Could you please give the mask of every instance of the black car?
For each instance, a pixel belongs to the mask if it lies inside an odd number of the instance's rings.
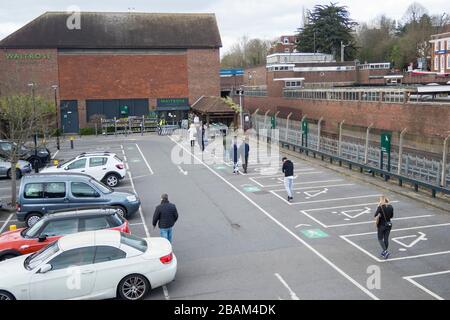
[[[36,154],[34,148],[29,148],[21,145],[20,150],[20,159],[30,162],[33,167],[33,169],[36,164],[40,168],[45,166],[51,159],[51,154],[49,150],[45,147],[38,147]],[[0,155],[6,158],[10,158],[11,153],[12,149],[12,142],[3,140],[0,140]]]

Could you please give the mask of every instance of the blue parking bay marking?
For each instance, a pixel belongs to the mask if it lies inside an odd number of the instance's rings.
[[[311,239],[325,238],[330,236],[329,235],[320,229],[310,229],[306,230],[303,230],[300,232],[308,238]]]

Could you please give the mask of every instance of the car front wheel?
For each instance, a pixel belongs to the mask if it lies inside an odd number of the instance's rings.
[[[120,282],[118,289],[118,293],[120,298],[124,300],[141,300],[146,296],[150,289],[150,285],[148,281],[144,276],[138,274],[134,274],[126,277]]]
[[[116,187],[118,185],[119,181],[119,177],[115,174],[108,174],[104,179],[104,180],[109,187]]]
[[[11,294],[5,291],[0,291],[0,301],[15,300],[15,297]]]

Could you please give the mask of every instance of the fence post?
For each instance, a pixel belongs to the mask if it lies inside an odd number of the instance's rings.
[[[96,122],[95,125],[95,135],[98,136],[98,126]]]
[[[321,116],[318,122],[318,127],[317,144],[317,151],[320,151],[321,134],[321,125],[323,120],[323,116],[322,118]]]
[[[288,136],[289,124],[289,120],[292,115],[292,111],[287,117],[286,122],[286,126],[285,141],[286,142],[288,143]]]
[[[402,164],[403,148],[403,142],[404,134],[406,133],[407,129],[408,128],[406,128],[402,130],[400,134],[399,148],[398,161],[398,175],[401,175]]]
[[[298,143],[296,143],[302,146],[303,146],[303,127],[302,129],[303,120],[304,122],[307,116],[306,113],[302,118],[300,124],[300,129],[301,127],[300,134],[300,144]],[[307,148],[307,143],[306,146]]]
[[[339,140],[338,144],[339,142],[338,149],[338,155],[341,156],[342,150],[341,151],[342,145],[342,128],[345,122],[345,120],[343,120],[339,125]]]
[[[264,116],[264,128],[266,128],[266,122],[267,116],[270,111],[270,110],[271,109],[267,110]]]
[[[373,122],[372,125],[371,123],[367,129],[366,134],[365,155],[364,158],[364,163],[367,164],[368,162],[368,153],[369,143],[370,131],[373,126]]]
[[[257,114],[259,110],[259,108],[257,108],[254,113],[253,115],[254,121],[256,128],[257,140],[259,140],[259,124],[258,124],[259,122],[257,116],[258,116]]]
[[[116,117],[114,117],[114,125],[115,133],[113,134],[117,135],[117,124]]]
[[[448,147],[450,138],[450,135],[446,137],[446,138],[444,141],[443,152],[442,171],[441,182],[441,186],[446,187],[446,183],[447,165]]]

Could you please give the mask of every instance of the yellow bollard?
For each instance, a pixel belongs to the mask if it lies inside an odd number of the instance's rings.
[[[70,137],[70,141],[71,149],[75,148],[74,147],[74,137],[72,136]]]
[[[10,225],[9,229],[10,231],[14,231],[17,230],[17,226],[15,225]]]
[[[58,166],[59,164],[59,160],[53,160],[53,164],[54,166]]]

